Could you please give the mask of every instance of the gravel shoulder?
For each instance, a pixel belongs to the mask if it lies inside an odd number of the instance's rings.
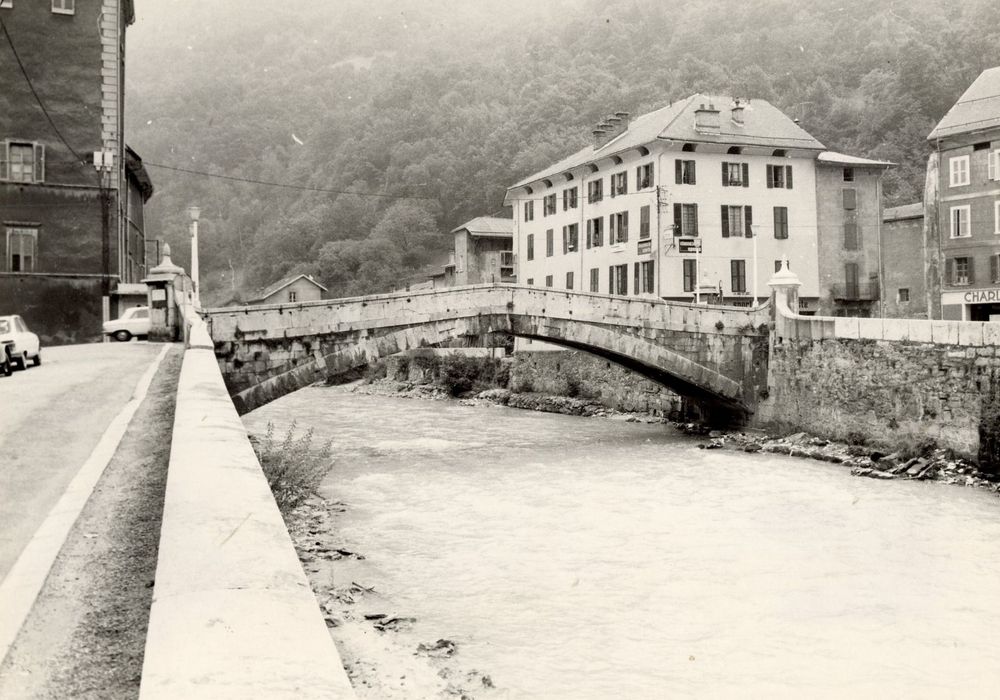
[[[114,456],[63,547],[36,602],[9,655],[0,666],[0,698],[138,698],[147,625],[152,596],[174,412],[174,397],[183,354],[181,346],[174,346],[165,357],[144,401],[139,407]]]

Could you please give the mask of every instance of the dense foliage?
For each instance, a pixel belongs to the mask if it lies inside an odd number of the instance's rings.
[[[303,191],[209,178],[150,167],[158,192],[148,207],[148,233],[170,241],[180,262],[187,261],[184,209],[195,202],[203,208],[201,259],[206,291],[218,302],[296,270],[316,274],[336,296],[384,290],[440,256],[451,245],[447,230],[473,216],[499,212],[506,185],[586,144],[593,123],[619,108],[637,114],[694,93],[714,91],[771,100],[831,149],[898,162],[885,181],[888,204],[920,200],[929,131],[982,69],[1000,64],[1000,4],[996,0],[804,3],[799,0],[720,0],[709,3],[666,3],[659,0],[510,0],[506,2],[397,0],[284,0],[279,4],[250,0],[149,0],[137,3],[140,20],[129,35],[128,110],[129,140],[148,162],[346,193]]]

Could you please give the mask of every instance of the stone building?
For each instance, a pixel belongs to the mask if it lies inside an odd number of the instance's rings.
[[[142,208],[154,190],[140,157],[126,146],[123,132],[125,32],[134,19],[133,0],[5,0],[0,3],[0,17],[9,35],[0,38],[0,185],[0,313],[20,313],[47,344],[100,338],[102,319],[117,315],[118,294],[133,295],[145,273],[147,260]]]
[[[890,318],[927,318],[927,303],[924,273],[924,210],[923,203],[917,203],[884,209],[882,230],[883,282],[884,316]]]
[[[944,116],[927,138],[934,149],[929,159],[925,192],[927,301],[932,318],[981,321],[1000,320],[1000,66],[983,72]]]
[[[860,158],[832,152],[822,152],[816,159],[816,182],[818,257],[820,295],[817,314],[828,316],[878,317],[880,313],[879,303],[882,298],[879,282],[885,270],[881,240],[882,218],[882,176],[891,163]]]
[[[699,94],[636,118],[620,111],[594,129],[592,144],[510,186],[504,202],[514,208],[514,250],[520,283],[589,292],[657,297],[680,301],[705,301],[744,306],[767,297],[765,283],[785,256],[802,281],[800,311],[815,314],[824,298],[831,309],[838,306],[832,290],[838,285],[853,294],[840,309],[868,312],[869,299],[861,299],[862,285],[870,297],[868,275],[879,272],[867,236],[860,251],[847,250],[843,243],[845,221],[863,217],[858,229],[872,228],[873,240],[879,226],[877,174],[889,164],[826,153],[823,145],[782,112],[764,100],[738,100],[728,96]],[[832,204],[823,219],[832,238],[827,246],[837,254],[824,261],[824,275],[820,270],[820,199],[828,197]],[[863,208],[845,213],[844,189],[854,189]],[[855,277],[847,278],[847,261],[858,265]],[[842,180],[851,168],[856,178],[849,187]]]
[[[308,275],[300,274],[287,277],[267,287],[252,293],[246,303],[252,305],[282,304],[297,303],[321,300],[327,288]]]
[[[500,282],[509,283],[516,281],[513,248],[513,222],[510,218],[484,217],[476,218],[454,229],[454,255],[449,264],[453,269],[453,274],[450,278],[450,285],[465,285]]]

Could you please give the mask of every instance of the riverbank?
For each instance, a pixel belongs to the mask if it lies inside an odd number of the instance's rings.
[[[314,496],[293,511],[285,520],[294,544],[358,698],[362,700],[408,700],[412,698],[445,699],[495,697],[492,678],[481,670],[465,667],[461,661],[462,641],[429,633],[433,630],[405,610],[399,610],[392,597],[369,582],[382,579],[376,567],[350,543],[343,540],[337,521],[349,508],[345,503]]]

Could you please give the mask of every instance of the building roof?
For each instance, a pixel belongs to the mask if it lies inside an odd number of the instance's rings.
[[[150,199],[154,192],[154,188],[150,178],[139,156],[130,146],[126,145],[126,157],[125,162],[127,174],[131,175],[136,181],[143,199],[144,203]]]
[[[254,292],[250,300],[251,303],[265,299],[302,278],[313,284],[324,292],[328,291],[327,288],[308,275],[304,274],[298,274],[296,275],[291,275],[275,283],[270,286]]]
[[[883,221],[893,221],[897,220],[921,218],[924,216],[923,204],[920,202],[916,203],[883,209]]]
[[[483,216],[473,219],[453,229],[451,233],[456,233],[465,229],[470,235],[480,237],[513,237],[513,220],[508,218],[491,217]]]
[[[821,151],[826,148],[785,114],[765,100],[755,99],[740,103],[744,108],[744,124],[738,127],[725,113],[736,103],[731,96],[695,94],[685,99],[631,120],[624,132],[597,149],[592,144],[546,168],[523,179],[508,189],[520,187],[536,181],[546,179],[594,161],[659,140],[769,147],[779,149],[803,149]],[[703,133],[695,129],[695,112],[702,105],[713,105],[725,114],[721,115],[721,128],[719,133]]]
[[[873,160],[830,151],[824,151],[817,156],[817,161],[821,163],[830,164],[841,166],[860,167],[890,167],[896,164],[886,161]]]
[[[983,71],[945,115],[929,135],[928,140],[939,139],[958,134],[1000,126],[1000,66]]]

